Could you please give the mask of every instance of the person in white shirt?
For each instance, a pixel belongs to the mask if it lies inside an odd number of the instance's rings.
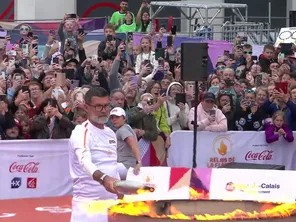
[[[114,182],[118,181],[119,175],[117,168],[117,142],[115,133],[104,124],[108,121],[110,109],[110,104],[108,92],[104,89],[100,87],[93,87],[85,94],[85,109],[88,114],[88,120],[81,125],[76,126],[72,133],[69,143],[70,149],[69,160],[70,168],[70,173],[73,180],[73,190],[72,211],[71,222],[99,222],[107,222],[107,215],[103,214],[99,214],[89,213],[87,207],[87,203],[98,200],[115,199],[117,198],[116,190],[114,187]]]

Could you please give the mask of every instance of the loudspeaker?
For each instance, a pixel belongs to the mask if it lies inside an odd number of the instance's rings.
[[[208,43],[192,43],[188,42],[186,43],[182,43],[181,46],[181,79],[185,81],[207,81],[208,75]]]
[[[289,27],[296,27],[296,11],[290,11],[289,14]]]
[[[218,168],[223,168],[240,169],[257,169],[274,170],[285,170],[285,166],[283,165],[277,165],[263,164],[245,163],[241,163],[234,162],[226,164],[223,166]]]

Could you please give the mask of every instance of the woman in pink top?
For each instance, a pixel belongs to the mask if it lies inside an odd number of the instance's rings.
[[[198,105],[197,110],[197,130],[201,131],[205,131],[220,132],[227,131],[227,120],[224,114],[215,105],[215,96],[212,92],[208,92],[204,94],[202,102]],[[193,130],[194,116],[194,108],[191,108],[189,115],[189,121],[188,126],[190,130]]]

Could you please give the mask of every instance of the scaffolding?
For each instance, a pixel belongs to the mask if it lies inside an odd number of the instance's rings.
[[[196,15],[197,17],[198,15],[202,23],[201,25],[205,27],[207,27],[211,26],[213,22],[221,12],[224,9],[232,9],[233,12],[243,21],[247,21],[248,19],[248,5],[246,4],[230,4],[226,3],[222,4],[198,4],[195,2],[170,2],[172,1],[155,2],[154,1],[150,3],[150,13],[151,19],[156,18],[157,15],[166,7],[173,7],[177,8],[184,17],[188,20],[189,20],[189,32],[191,36],[194,32],[191,22],[192,20],[196,19]],[[211,17],[209,15],[209,10],[211,10],[212,9],[217,10],[215,14]],[[240,9],[244,9],[245,11],[245,16],[241,15]],[[158,6],[157,10],[154,12],[153,10],[153,6]],[[189,11],[188,16],[184,10],[185,9],[189,9]],[[204,13],[204,15],[202,15],[202,10]]]
[[[162,1],[158,2],[152,1],[150,4],[150,15],[152,20],[157,17],[161,11],[167,7],[173,7],[177,8],[180,12],[189,22],[189,36],[196,36],[207,40],[209,39],[213,39],[213,33],[219,33],[219,40],[224,40],[228,41],[233,42],[237,35],[243,36],[247,36],[251,43],[256,44],[261,44],[267,42],[272,42],[273,40],[270,34],[270,27],[263,23],[248,22],[248,4],[234,4],[230,3],[212,4],[211,3],[205,4],[199,4],[195,2],[191,1],[177,2],[166,1]],[[213,29],[213,22],[224,9],[230,9],[235,17],[239,19],[239,20],[235,22],[231,21],[224,21],[218,26],[219,30],[217,31]],[[217,10],[211,17],[209,14],[209,10]],[[192,26],[192,21],[199,19],[200,23],[195,22],[196,24]],[[188,10],[188,15],[184,10]],[[241,10],[245,12],[242,15]],[[157,9],[154,11],[155,7]]]

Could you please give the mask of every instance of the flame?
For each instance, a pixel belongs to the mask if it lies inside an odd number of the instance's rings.
[[[291,216],[295,212],[296,208],[296,204],[283,204],[276,206],[271,209],[267,209],[260,212],[245,212],[239,209],[234,210],[233,212],[229,212],[222,215],[208,215],[210,214],[188,216],[183,214],[174,207],[170,207],[171,215],[157,215],[153,206],[154,201],[148,201],[146,202],[141,202],[127,203],[114,206],[110,208],[109,213],[112,214],[124,214],[132,216],[148,216],[154,218],[167,218],[174,219],[197,220],[233,220],[258,219],[279,218],[283,218]]]
[[[122,200],[114,200],[96,201],[82,205],[83,208],[86,209],[89,214],[107,214],[109,209],[109,215],[123,214],[133,216],[143,216],[153,218],[167,218],[172,219],[195,220],[243,220],[258,219],[283,218],[288,217],[296,213],[296,203],[269,203],[258,201],[258,202],[262,203],[262,207],[260,208],[260,212],[245,212],[241,209],[237,209],[231,212],[227,212],[222,215],[199,214],[193,215],[186,215],[181,212],[173,206],[170,206],[169,210],[170,214],[160,214],[155,206],[156,201],[144,201],[134,202],[131,200],[124,199]],[[209,199],[209,193],[202,191],[197,191],[191,188],[190,189],[190,199],[193,200],[205,199]],[[139,194],[147,191],[139,190]]]
[[[152,180],[151,179],[148,175],[145,179],[145,182],[148,183]]]
[[[227,145],[222,141],[221,140],[220,147],[218,149],[218,153],[223,156],[227,154]]]

